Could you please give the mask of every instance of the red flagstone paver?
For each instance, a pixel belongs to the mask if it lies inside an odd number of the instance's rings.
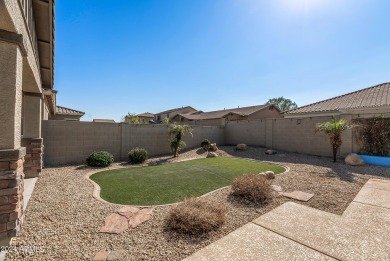
[[[129,225],[133,228],[134,228],[146,221],[150,219],[151,218],[152,210],[153,209],[145,208],[139,211],[133,216],[131,217],[129,221]]]
[[[109,261],[113,261],[120,260],[121,256],[121,253],[118,251],[111,251],[108,256],[106,260]]]
[[[292,192],[280,192],[279,194],[289,198],[292,198],[300,201],[304,201],[306,202],[310,200],[314,195],[315,194],[312,194],[300,191],[294,191]]]
[[[119,214],[126,217],[128,219],[129,219],[140,210],[139,208],[130,206],[125,206],[127,207],[124,207],[119,210],[118,209],[118,214]]]
[[[119,234],[123,232],[128,229],[129,226],[127,218],[121,215],[116,213],[111,213],[105,220],[105,225],[101,228],[100,232],[104,233],[108,233]]]
[[[106,261],[109,254],[109,252],[105,251],[100,251],[97,253],[96,254],[93,259],[93,261]]]

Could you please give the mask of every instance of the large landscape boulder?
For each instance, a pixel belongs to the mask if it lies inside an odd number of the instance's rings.
[[[209,152],[207,156],[207,158],[209,158],[218,157],[217,153],[213,152]]]
[[[273,179],[275,179],[275,175],[273,171],[266,171],[265,174],[266,178],[270,180]]]
[[[211,145],[210,143],[209,151],[210,151],[214,152],[218,150],[218,148],[216,144],[217,143],[212,143]]]
[[[365,164],[365,163],[357,154],[353,153],[349,154],[345,159],[345,163],[348,165],[355,166],[361,166]]]
[[[245,144],[237,144],[236,146],[236,150],[247,150],[247,145]]]
[[[278,153],[276,151],[271,149],[267,149],[265,152],[266,155],[273,155]]]

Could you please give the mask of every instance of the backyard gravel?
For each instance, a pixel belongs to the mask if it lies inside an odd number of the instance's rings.
[[[151,220],[134,229],[130,229],[119,235],[98,233],[106,217],[121,207],[95,200],[92,196],[93,186],[85,177],[86,173],[94,169],[84,166],[66,166],[68,167],[48,168],[44,169],[37,183],[26,212],[21,232],[12,242],[14,247],[27,246],[41,247],[42,253],[28,253],[17,251],[7,254],[6,260],[91,260],[98,251],[105,251],[116,250],[121,251],[122,260],[180,260],[287,201],[295,201],[276,195],[271,202],[263,206],[238,200],[230,196],[230,188],[219,190],[204,197],[209,200],[219,202],[227,206],[226,222],[220,230],[200,237],[192,237],[171,232],[164,229],[164,218],[171,206],[155,207]],[[277,175],[273,183],[282,187],[283,191],[301,190],[316,195],[307,202],[295,202],[336,214],[342,214],[345,209],[368,179],[373,178],[390,179],[390,169],[381,167],[367,166],[354,167],[345,165],[341,159],[338,163],[333,163],[330,158],[326,158],[289,153],[281,153],[274,155],[265,155],[265,148],[249,147],[247,151],[235,151],[233,147],[220,147],[219,155],[227,157],[234,156],[274,162],[290,167],[290,172],[283,174]],[[201,148],[180,154],[179,160],[207,157],[205,153]],[[150,159],[147,164],[158,164],[177,161],[168,157]],[[113,166],[126,166],[126,164],[116,163]]]

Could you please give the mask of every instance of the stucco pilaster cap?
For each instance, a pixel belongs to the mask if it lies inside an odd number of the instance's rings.
[[[0,150],[0,161],[14,161],[18,160],[26,155],[26,149],[25,147],[21,147],[17,149],[8,149]]]

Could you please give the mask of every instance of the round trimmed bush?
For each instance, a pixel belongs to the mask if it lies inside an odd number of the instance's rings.
[[[209,149],[211,144],[209,140],[208,139],[204,139],[201,143],[201,147],[205,150],[208,150]]]
[[[194,235],[206,233],[218,229],[225,221],[225,216],[226,208],[216,203],[210,202],[203,199],[197,198],[190,198],[179,204],[171,208],[168,214],[165,219],[166,227],[177,232],[190,234]]]
[[[148,158],[148,153],[145,149],[139,148],[138,147],[129,151],[128,155],[129,159],[129,163],[136,164],[145,162]]]
[[[255,174],[246,175],[240,176],[235,179],[232,184],[232,194],[235,196],[241,197],[256,203],[264,203],[272,197],[272,192],[271,183],[269,179],[268,180],[266,175]]]
[[[113,155],[106,151],[100,151],[96,152],[92,152],[87,158],[86,161],[89,166],[100,167],[105,167],[109,166],[114,162],[114,158]]]

